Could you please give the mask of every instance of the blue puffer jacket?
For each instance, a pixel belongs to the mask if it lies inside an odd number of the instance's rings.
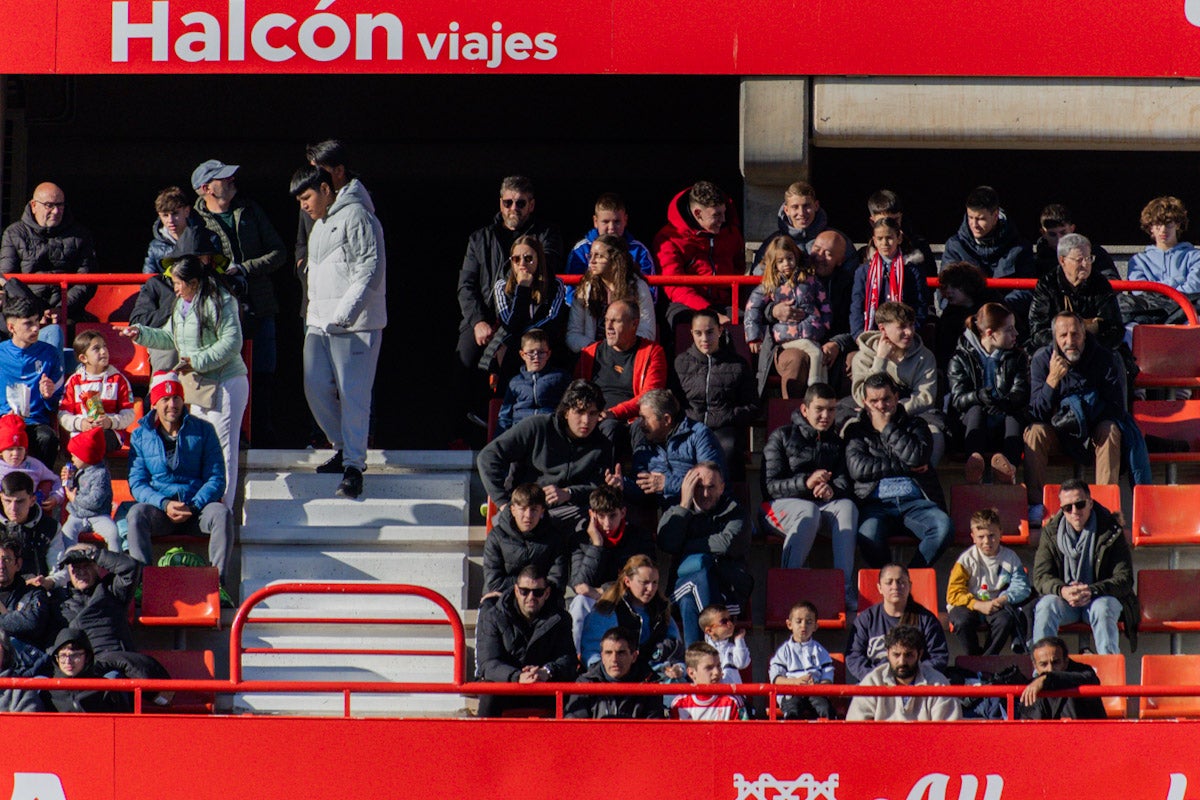
[[[174,459],[168,463],[163,442],[157,431],[157,413],[151,410],[138,424],[131,437],[131,450],[129,462],[129,485],[134,498],[141,503],[147,503],[164,510],[168,501],[179,500],[198,511],[211,502],[221,502],[226,486],[225,463],[217,433],[210,423],[185,413],[178,437]]]
[[[161,221],[157,219],[152,226],[152,234],[143,265],[142,273],[162,275],[164,271],[161,260],[175,249],[177,242],[168,236]],[[197,229],[198,235],[202,235],[211,240],[214,250],[220,253],[220,243],[216,236],[205,228],[198,214],[188,214],[188,228]]]
[[[512,427],[515,423],[535,414],[553,414],[571,380],[570,376],[564,371],[556,369],[546,369],[532,374],[523,366],[520,372],[510,380],[498,417],[497,433],[502,433]]]
[[[660,499],[664,505],[676,505],[680,499],[683,479],[689,470],[700,462],[711,461],[720,465],[723,476],[728,480],[723,452],[715,436],[707,426],[683,416],[664,444],[656,444],[645,439],[640,423],[634,430],[633,475],[625,475],[624,483],[627,496],[637,500],[645,496],[635,482],[637,474],[643,472],[662,473],[665,477],[663,493]]]

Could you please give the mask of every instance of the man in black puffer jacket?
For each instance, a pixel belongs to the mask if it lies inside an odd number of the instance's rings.
[[[600,660],[577,679],[577,683],[657,683],[657,677],[644,662],[638,660],[637,636],[620,627],[608,630],[602,638]],[[664,717],[664,707],[661,697],[654,695],[576,695],[569,698],[563,715],[568,718],[639,718],[660,719]]]
[[[112,651],[135,651],[133,637],[128,620],[129,603],[140,580],[141,564],[127,554],[109,551],[90,544],[77,544],[65,551],[60,558],[58,567],[68,572],[69,586],[55,592],[50,596],[57,610],[56,624],[73,626],[86,632],[96,654]],[[101,578],[101,569],[108,573]]]
[[[528,683],[573,681],[577,674],[578,659],[572,636],[571,621],[558,603],[544,573],[532,564],[521,571],[512,589],[498,597],[486,599],[481,603],[476,632],[476,677],[481,681]],[[498,695],[482,695],[477,716],[484,717],[500,716],[506,708],[522,707],[554,708],[554,697],[509,697]]]
[[[909,416],[899,404],[899,389],[887,373],[876,373],[866,378],[864,410],[845,430],[847,467],[860,503],[859,543],[868,566],[879,569],[891,559],[887,539],[905,529],[921,541],[910,564],[912,568],[932,566],[951,543],[952,523],[943,508],[944,500],[936,472],[930,463],[932,445],[928,426],[919,418]]]
[[[561,598],[567,576],[568,554],[568,539],[558,531],[546,514],[546,497],[541,487],[529,482],[516,487],[507,506],[494,517],[492,529],[487,536],[483,553],[485,589],[489,596],[509,591],[523,569],[532,564],[548,577],[555,590],[557,597]]]

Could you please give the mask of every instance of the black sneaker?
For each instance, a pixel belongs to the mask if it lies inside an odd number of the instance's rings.
[[[338,496],[353,499],[358,498],[362,492],[363,488],[363,479],[362,472],[356,468],[352,467],[346,467],[343,478],[338,487],[335,494]]]
[[[343,457],[343,451],[338,450],[332,457],[315,468],[317,474],[336,474],[344,472]]]

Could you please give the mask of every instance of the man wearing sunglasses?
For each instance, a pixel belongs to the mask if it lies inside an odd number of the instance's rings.
[[[521,570],[511,591],[482,601],[478,617],[476,640],[476,677],[481,681],[529,684],[548,681],[570,682],[575,680],[577,659],[573,641],[571,619],[552,598],[552,589],[540,567],[532,565]],[[480,697],[478,717],[498,717],[508,708],[554,708],[554,696],[506,696],[485,694]]]
[[[519,236],[528,235],[538,238],[543,245],[550,274],[555,276],[563,266],[564,249],[561,235],[555,227],[536,220],[534,216],[535,202],[533,182],[525,176],[513,175],[503,179],[500,187],[498,212],[490,223],[472,233],[469,239],[458,281],[458,299],[462,315],[457,352],[464,392],[456,394],[468,405],[461,410],[477,413],[483,409],[474,407],[483,397],[482,373],[477,375],[476,367],[483,351],[499,326],[493,290],[496,281],[506,274],[512,244]]]
[[[1060,625],[1082,621],[1090,624],[1098,654],[1119,654],[1118,619],[1124,618],[1131,645],[1135,644],[1138,615],[1134,601],[1132,557],[1122,526],[1116,515],[1093,501],[1087,484],[1078,478],[1063,483],[1059,492],[1061,510],[1049,519],[1043,527],[1033,570],[1033,583],[1041,596],[1035,608],[1033,634],[1034,642],[1056,636]]]

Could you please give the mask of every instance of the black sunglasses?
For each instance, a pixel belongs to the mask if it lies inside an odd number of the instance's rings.
[[[532,587],[525,587],[517,586],[516,588],[521,597],[527,597],[531,595],[536,598],[544,597],[549,592],[549,587],[542,587],[538,588]]]
[[[511,199],[505,199],[501,201],[504,208],[511,208],[515,205],[517,209],[523,209],[527,207],[528,203],[527,199],[519,199],[515,200]]]
[[[1084,510],[1088,504],[1089,500],[1085,499],[1071,503],[1066,503],[1061,506],[1064,512],[1072,512]]]

